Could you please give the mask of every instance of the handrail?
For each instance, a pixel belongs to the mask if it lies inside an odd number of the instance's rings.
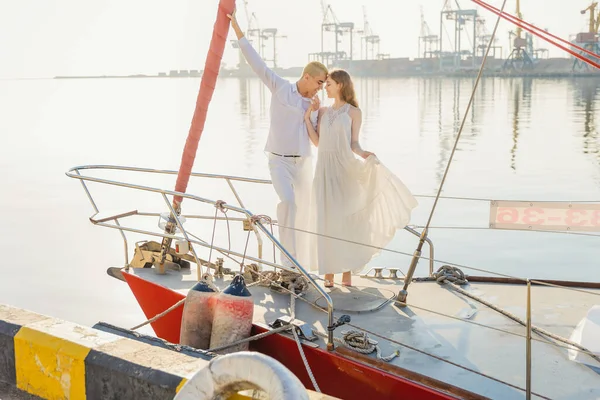
[[[255,217],[253,213],[246,209],[215,201],[197,196],[170,190],[160,189],[146,186],[127,183],[81,175],[79,170],[90,169],[108,169],[127,170],[139,172],[170,173],[170,171],[145,169],[135,167],[91,166],[72,167],[66,174],[68,177],[80,180],[97,214],[99,211],[84,181],[88,181],[156,193],[160,193],[170,206],[166,195],[178,196],[208,204],[219,207],[246,215],[249,218]],[[281,244],[259,220],[254,222],[260,229],[289,260],[302,275],[319,293],[327,301],[328,315],[328,339],[327,348],[332,351],[334,347],[333,335],[334,319],[333,310],[333,302],[330,296],[325,291]],[[257,183],[265,183],[264,180],[255,180],[248,178],[227,177],[215,175],[205,174],[207,177],[222,178],[233,180],[240,180]],[[206,244],[190,239],[175,213],[171,214],[176,216],[177,225],[188,241],[203,246],[207,246]],[[120,230],[126,242],[123,230],[136,231],[129,228],[119,226],[113,227]],[[156,236],[177,238],[175,236],[162,233],[158,234],[154,233]],[[279,265],[278,267],[290,271],[297,272]],[[100,223],[97,225],[110,226],[109,224]],[[198,269],[202,267],[196,257],[198,264]],[[201,176],[199,174],[192,173],[192,176]]]
[[[168,170],[134,167],[114,165],[96,164],[98,165],[86,165],[76,166],[69,169],[66,175],[72,177],[69,173],[73,171],[99,169],[106,170],[116,170],[151,173],[173,175],[177,175],[179,171],[173,170]],[[220,179],[227,179],[235,181],[240,181],[252,183],[267,184],[273,183],[269,180],[227,175],[191,172],[191,176],[196,177]]]
[[[73,178],[71,172],[75,171],[78,175],[80,170],[92,170],[96,169],[117,170],[138,172],[173,175],[177,175],[178,171],[137,167],[122,166],[118,165],[97,164],[95,165],[86,165],[76,166],[69,169],[66,175]],[[262,184],[272,184],[271,180],[219,174],[213,174],[192,172],[191,176],[200,178],[219,179],[225,180],[228,184],[241,208],[245,208],[240,196],[233,185],[232,181]],[[434,244],[428,236],[425,240],[430,247],[429,275],[432,276],[434,268]],[[410,226],[406,226],[404,229],[412,234],[420,237],[421,233]],[[257,237],[259,244],[259,257],[262,256],[262,241],[257,231],[253,229]],[[214,216],[186,216],[186,218],[214,219]],[[96,207],[87,188],[84,183],[84,188],[94,207]],[[154,214],[141,212],[137,215],[152,215]],[[93,180],[97,178],[89,177],[88,180]],[[167,192],[167,194],[172,194],[178,192]],[[278,221],[272,220],[275,224]],[[455,199],[451,197],[448,199]]]
[[[102,164],[84,165],[73,167],[68,170],[70,172],[77,170],[107,169],[112,170],[119,170],[173,175],[177,175],[178,171],[174,170],[167,170],[125,166]],[[221,179],[229,179],[235,181],[263,184],[272,184],[272,180],[266,179],[250,178],[239,176],[219,174],[215,174],[192,172],[191,176],[202,178]],[[460,196],[446,196],[440,195],[439,199],[452,200],[486,202],[491,202],[495,200],[491,198]],[[553,202],[562,201],[567,201],[573,203],[600,203],[600,199],[580,200],[559,200],[533,200],[537,203]],[[419,194],[414,194],[414,197],[427,198],[435,198],[435,195]],[[532,199],[521,199],[517,198],[508,200],[516,202],[532,201]]]
[[[103,169],[103,166],[85,166],[71,168],[65,175],[80,180],[97,215],[99,212],[98,208],[86,186],[85,181],[90,181],[160,193],[167,204],[171,206],[166,196],[177,194],[190,199],[210,204],[217,206],[217,201],[186,194],[144,186],[125,183],[81,175],[79,170],[92,169]],[[536,339],[532,338],[531,309],[531,285],[538,282],[534,280],[522,278],[527,285],[526,314],[525,334],[526,352],[525,356],[526,368],[526,386],[523,390],[528,398],[532,395],[531,380],[531,357],[531,342]],[[267,228],[259,221],[254,222],[260,229],[292,262],[308,281],[326,300],[328,305],[327,310],[329,326],[333,326],[333,303],[330,297],[325,292],[273,236]],[[123,226],[115,219],[116,225],[98,221],[95,225],[118,229],[125,240],[125,231],[175,239],[181,239],[176,234],[172,235],[147,231]],[[231,176],[210,174],[192,173],[192,176],[225,179],[234,193],[236,193],[231,181],[244,181],[254,183],[269,183],[271,181]],[[246,259],[258,262],[262,262],[268,265],[288,271],[295,271],[290,268],[258,258],[212,245],[213,250],[237,256],[245,256]],[[141,168],[107,166],[107,169],[119,169],[143,172],[175,174],[176,171],[153,170]],[[189,238],[177,215],[174,214],[179,228],[189,242],[205,247],[211,247],[211,245],[200,240],[194,240]],[[249,219],[254,215],[243,207],[237,207],[224,203],[223,207],[243,214]],[[434,259],[433,244],[430,240],[426,240],[430,247],[430,277],[434,262],[448,263],[449,262]],[[328,330],[328,349],[333,348],[333,330]],[[160,213],[138,212],[135,215],[148,216],[160,215]],[[213,216],[207,216],[185,215],[181,214],[187,218],[216,218]],[[409,226],[404,229],[414,235],[419,236],[419,232]],[[228,217],[229,220],[242,221],[246,219],[238,218]],[[495,379],[488,377],[506,385],[513,386],[506,382]],[[547,285],[573,290],[574,289],[557,285]],[[237,200],[241,202],[241,198],[236,195]],[[430,353],[422,352],[427,355],[434,356]],[[468,270],[470,267],[460,265]],[[468,323],[474,323],[471,321],[462,321]],[[127,253],[127,244],[125,249]],[[481,270],[485,272],[494,272]]]

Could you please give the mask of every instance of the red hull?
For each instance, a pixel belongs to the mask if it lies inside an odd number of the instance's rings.
[[[334,352],[329,352],[323,349],[303,346],[306,357],[320,388],[324,393],[342,399],[352,400],[409,398],[426,400],[468,398],[482,398],[469,392],[437,382],[444,388],[444,392],[406,378],[346,357]],[[165,287],[124,272],[123,275],[147,318],[153,318],[186,296]],[[251,343],[250,349],[270,356],[278,360],[297,376],[308,389],[314,390],[294,340],[281,335],[275,334]],[[150,324],[157,336],[173,343],[179,343],[179,338],[183,307],[179,307],[164,317]],[[423,381],[433,381],[425,377],[410,372],[412,379]],[[264,328],[254,325],[253,334],[263,332]]]

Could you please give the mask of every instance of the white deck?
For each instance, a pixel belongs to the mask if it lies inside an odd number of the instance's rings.
[[[339,297],[329,290],[333,298],[336,318],[345,313],[352,317],[352,325],[367,329],[380,336],[369,335],[378,341],[384,357],[399,348],[401,354],[390,363],[494,399],[524,399],[526,393],[443,361],[448,361],[525,389],[526,342],[524,338],[422,310],[417,307],[460,318],[476,312],[468,321],[524,335],[526,331],[524,327],[497,312],[483,305],[434,282],[414,282],[409,287],[408,307],[398,308],[390,301],[378,310],[358,313],[337,310],[347,302],[335,300]],[[567,348],[534,341],[532,345],[532,392],[554,399],[600,399],[600,374],[588,366],[569,360]],[[600,303],[600,297],[566,289],[532,286],[532,320],[534,325],[566,338],[570,337],[574,328],[592,306]],[[526,285],[469,284],[463,288],[524,319],[526,312]],[[290,314],[290,294],[281,294],[261,286],[254,286],[250,288],[255,302],[254,318],[256,323],[270,324],[278,317]],[[196,281],[195,265],[191,270],[167,271],[167,275],[158,275],[154,269],[129,269],[130,272],[185,294]],[[362,278],[354,276],[352,290],[338,286],[333,290],[350,299],[351,293],[370,287],[389,297],[395,296],[404,283],[400,280]],[[296,300],[296,317],[322,332],[326,332],[327,314],[301,300]],[[304,295],[307,301],[314,302],[320,297],[313,288]],[[440,358],[438,359],[397,344],[402,343]],[[336,329],[335,336],[340,338],[342,330],[355,329],[347,325]],[[215,283],[220,287],[226,287],[229,276]],[[590,363],[600,370],[600,364],[586,356]],[[325,349],[325,343],[320,337],[315,343]],[[533,339],[546,339],[534,334]],[[598,295],[599,290],[588,290]],[[367,299],[368,295],[362,294],[362,298]],[[322,297],[318,305],[324,304]]]

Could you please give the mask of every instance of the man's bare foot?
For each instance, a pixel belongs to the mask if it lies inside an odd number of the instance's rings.
[[[352,273],[350,272],[344,272],[342,276],[342,285],[347,287],[352,286],[351,280],[352,276]]]
[[[325,282],[325,287],[330,288],[334,286],[334,281],[333,283],[334,275],[332,274],[325,274],[324,278]]]

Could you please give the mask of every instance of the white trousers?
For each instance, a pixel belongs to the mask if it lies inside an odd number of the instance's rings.
[[[285,249],[306,269],[310,268],[308,264],[310,255],[309,247],[309,235],[295,230],[296,229],[309,230],[310,200],[313,176],[312,157],[284,157],[269,153],[269,169],[273,186],[278,196],[280,201],[277,207],[277,213],[279,240]],[[279,260],[281,264],[289,267],[294,266],[282,252]]]

